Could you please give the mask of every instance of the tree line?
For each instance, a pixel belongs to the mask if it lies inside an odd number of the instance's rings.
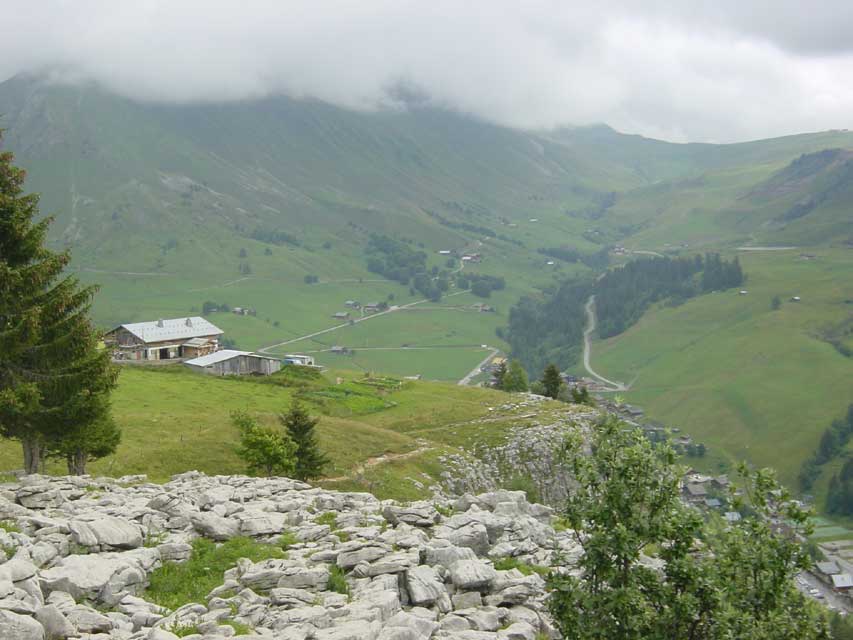
[[[586,323],[585,304],[594,292],[598,335],[605,338],[620,334],[637,321],[652,303],[667,299],[682,301],[701,293],[739,286],[744,282],[744,275],[737,258],[727,261],[714,252],[701,256],[675,258],[663,257],[641,258],[606,272],[596,281],[585,279],[566,280],[555,289],[547,290],[542,298],[522,297],[510,310],[508,326],[498,329],[498,336],[510,343],[512,356],[520,360],[528,371],[542,370],[549,362],[555,362],[564,368],[574,363],[582,351],[582,337]]]
[[[822,466],[834,459],[845,449],[853,433],[853,403],[850,403],[845,417],[841,419],[835,419],[823,432],[817,448],[813,452],[810,457],[803,461],[798,478],[800,486],[803,491],[809,491],[820,474]]]
[[[498,335],[509,343],[513,357],[519,359],[527,371],[540,371],[553,361],[564,368],[574,362],[582,350],[582,338],[586,320],[584,305],[593,290],[593,282],[586,280],[567,280],[542,300],[527,296],[523,297],[510,309],[507,329],[499,329]]]
[[[21,442],[25,473],[41,472],[48,457],[65,460],[70,474],[85,474],[87,461],[115,452],[121,435],[110,413],[110,393],[117,383],[118,369],[111,362],[109,351],[100,347],[102,335],[89,319],[90,306],[97,287],[84,287],[75,277],[63,274],[70,260],[70,252],[53,252],[45,247],[46,234],[53,218],[39,219],[38,194],[24,194],[25,171],[13,165],[13,154],[4,151],[0,156],[0,436]]]
[[[672,258],[666,257],[651,257],[631,261],[622,267],[606,272],[596,284],[596,298],[595,305],[598,335],[605,338],[620,334],[635,323],[652,304],[668,298],[680,302],[699,294],[740,286],[745,279],[737,257],[728,262],[715,252],[701,256]]]

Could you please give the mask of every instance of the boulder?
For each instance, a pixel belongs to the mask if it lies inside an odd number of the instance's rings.
[[[31,617],[0,609],[0,638],[12,640],[45,640],[45,629],[38,621]]]
[[[73,520],[68,523],[71,531],[72,539],[77,544],[88,547],[98,547],[118,549],[131,549],[141,547],[143,543],[142,529],[137,525],[124,519],[108,516],[104,516],[92,521]]]
[[[497,573],[494,567],[480,560],[459,560],[450,569],[450,576],[453,583],[456,588],[467,591],[474,590],[482,591],[487,590],[497,577]]]

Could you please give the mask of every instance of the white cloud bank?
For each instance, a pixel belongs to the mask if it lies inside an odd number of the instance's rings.
[[[435,103],[513,127],[539,127],[606,122],[621,130],[674,140],[731,141],[850,126],[853,115],[853,4],[848,1],[741,0],[696,1],[671,9],[672,2],[615,0],[597,2],[478,0],[314,0],[309,2],[277,0],[135,0],[43,0],[27,3],[0,0],[0,81],[21,72],[51,71],[64,78],[86,78],[135,99],[177,102],[236,100],[279,94],[313,97],[349,108],[374,109],[392,104],[396,85],[415,87]]]

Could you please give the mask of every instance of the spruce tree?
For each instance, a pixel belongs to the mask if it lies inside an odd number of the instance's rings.
[[[100,335],[87,316],[96,287],[82,287],[77,278],[62,275],[70,257],[68,252],[55,253],[45,247],[46,233],[52,218],[38,219],[38,195],[23,193],[25,171],[13,165],[12,153],[3,151],[0,155],[0,435],[19,440],[23,447],[25,472],[33,473],[39,470],[46,447],[59,442],[71,429],[95,424],[103,417],[104,397],[116,385],[117,369],[110,361],[109,352],[99,348]]]
[[[547,366],[543,372],[543,376],[541,381],[544,387],[546,396],[555,399],[559,396],[563,382],[557,367],[552,363]]]
[[[322,476],[324,467],[331,461],[321,452],[314,429],[319,420],[310,416],[305,408],[298,402],[294,402],[287,414],[281,414],[279,418],[282,424],[286,427],[289,437],[296,444],[294,478],[305,481]]]

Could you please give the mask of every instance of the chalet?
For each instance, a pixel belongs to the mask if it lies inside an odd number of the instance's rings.
[[[217,351],[219,346],[218,339],[224,332],[202,317],[186,317],[145,322],[122,324],[104,335],[104,344],[113,351],[113,357],[118,360],[143,361],[152,361],[191,358],[207,355]]]
[[[815,563],[815,572],[820,579],[829,584],[832,584],[832,577],[841,573],[841,571],[837,563],[833,561],[824,561]]]
[[[363,309],[368,312],[376,312],[380,310],[381,304],[377,302],[371,302],[364,305]]]
[[[339,354],[343,354],[347,353],[347,348],[343,346],[337,345],[335,345],[330,348],[330,352],[332,353]]]
[[[692,502],[703,502],[707,496],[707,491],[704,484],[694,482],[685,484],[685,497]]]
[[[346,301],[345,302],[345,306],[349,308],[360,308],[360,305],[361,306],[359,302],[354,300],[348,300]]]
[[[284,364],[291,364],[301,366],[315,366],[315,361],[313,357],[309,355],[293,354],[286,354],[284,357]]]
[[[282,365],[281,361],[277,358],[244,351],[230,350],[226,349],[183,362],[192,370],[205,374],[223,376],[228,375],[269,375],[280,370]]]
[[[345,320],[349,319],[350,315],[349,312],[335,312],[332,317],[335,319],[341,320]]]

